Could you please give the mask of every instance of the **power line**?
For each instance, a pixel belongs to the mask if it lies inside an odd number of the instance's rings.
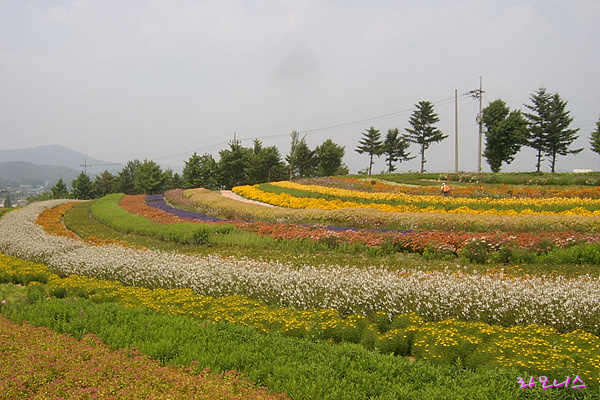
[[[411,108],[390,113],[368,118],[324,127],[305,130],[297,132],[307,135],[350,127],[370,122],[374,122],[404,115],[411,113],[415,109]],[[212,148],[227,145],[230,141],[226,141],[197,149],[171,155],[153,158],[155,160],[166,159],[185,155],[202,151],[206,151]],[[289,136],[289,132],[282,134],[277,134],[258,137],[238,139],[238,141],[260,139],[270,139]],[[454,101],[454,97],[449,97],[431,103],[437,106],[445,105]],[[462,99],[470,96],[468,93],[459,96]]]

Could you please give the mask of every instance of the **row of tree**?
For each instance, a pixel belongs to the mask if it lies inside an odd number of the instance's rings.
[[[528,146],[536,151],[536,171],[540,173],[542,161],[547,157],[549,161],[549,165],[552,173],[556,171],[557,157],[580,153],[584,148],[574,149],[569,148],[578,137],[578,129],[571,129],[570,124],[574,121],[566,107],[568,103],[557,93],[551,94],[542,86],[530,98],[532,103],[524,106],[530,111],[523,113],[519,110],[510,110],[504,101],[499,99],[492,102],[482,112],[483,122],[486,128],[486,146],[483,154],[486,158],[493,172],[499,172],[503,163],[510,164],[522,146]]]
[[[238,185],[252,184],[294,178],[342,175],[349,173],[343,161],[345,148],[328,139],[312,150],[298,132],[294,130],[291,134],[290,151],[283,161],[277,146],[264,147],[260,140],[255,140],[252,147],[245,147],[235,140],[229,143],[229,148],[219,151],[219,160],[207,153],[200,155],[194,153],[185,163],[181,176],[169,169],[164,171],[152,160],[130,161],[116,176],[106,171],[92,180],[83,172],[71,183],[72,193],[61,178],[46,196],[54,198],[72,197],[79,199],[89,199],[117,192],[129,194],[153,194],[176,188],[186,188],[229,189]],[[492,102],[482,111],[482,122],[486,129],[485,136],[486,142],[483,154],[493,172],[500,172],[503,163],[510,164],[523,146],[531,147],[537,151],[536,169],[539,173],[545,156],[549,159],[551,171],[555,172],[557,156],[578,153],[584,149],[569,149],[577,137],[577,129],[569,129],[572,119],[566,109],[567,103],[557,94],[550,94],[543,86],[531,96],[532,105],[524,105],[530,111],[524,114],[519,110],[511,110],[501,98]],[[365,131],[355,151],[369,156],[369,164],[364,173],[371,175],[375,157],[385,155],[388,173],[396,171],[396,163],[413,159],[408,150],[412,143],[419,147],[421,172],[425,172],[426,150],[432,145],[449,137],[435,126],[440,120],[430,101],[420,101],[409,118],[410,127],[402,135],[398,128],[389,129],[383,140],[379,130],[372,127]],[[600,154],[600,120],[590,140],[591,150]]]
[[[524,145],[536,150],[536,171],[540,173],[542,161],[547,157],[552,174],[556,171],[557,157],[580,153],[584,148],[573,149],[569,148],[577,138],[578,129],[570,129],[573,120],[566,108],[567,104],[558,93],[551,94],[542,86],[530,97],[532,104],[524,106],[530,111],[523,114],[520,110],[510,110],[504,101],[500,99],[493,101],[482,112],[482,122],[486,129],[485,136],[486,143],[483,154],[493,172],[500,172],[503,163],[510,164]],[[355,151],[361,154],[365,153],[369,155],[369,164],[366,173],[371,174],[374,156],[385,155],[389,173],[395,170],[394,163],[412,159],[408,150],[411,143],[419,145],[421,173],[425,171],[425,152],[431,145],[447,138],[435,125],[439,120],[432,103],[427,101],[420,101],[408,120],[411,127],[405,129],[406,133],[400,136],[397,128],[390,130],[383,141],[380,132],[373,127],[365,131]],[[600,154],[600,120],[598,126],[591,136],[591,149]]]
[[[348,174],[348,169],[343,162],[345,148],[328,139],[314,149],[310,149],[304,138],[300,138],[298,132],[293,131],[291,135],[292,139],[290,152],[284,162],[276,146],[264,147],[260,140],[255,140],[251,148],[244,147],[236,140],[229,143],[229,148],[220,151],[218,161],[209,153],[201,155],[195,153],[186,161],[181,176],[169,169],[163,171],[161,167],[152,160],[130,160],[117,175],[105,171],[93,180],[83,171],[71,183],[72,191],[61,178],[51,189],[50,192],[35,199],[60,198],[91,199],[113,193],[138,194],[157,194],[175,188],[192,188],[203,187],[211,190],[228,189],[238,185],[254,184],[297,177],[310,177],[340,175]]]

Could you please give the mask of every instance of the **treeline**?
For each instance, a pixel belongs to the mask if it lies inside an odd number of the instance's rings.
[[[531,104],[524,105],[528,111],[524,113],[519,110],[511,110],[502,99],[491,101],[478,118],[485,133],[485,147],[482,154],[486,159],[493,173],[500,172],[503,165],[513,162],[517,153],[524,147],[532,148],[536,151],[535,164],[536,172],[541,172],[542,162],[548,160],[551,173],[555,173],[558,156],[576,155],[584,149],[572,149],[571,146],[578,137],[578,129],[569,128],[573,120],[567,108],[567,102],[557,93],[550,93],[542,87],[530,96]],[[412,159],[408,149],[411,144],[416,144],[419,149],[421,174],[425,172],[425,152],[431,145],[442,141],[448,137],[435,126],[440,120],[431,102],[422,101],[417,104],[409,119],[410,128],[405,129],[406,133],[400,135],[397,129],[389,130],[386,137],[382,140],[380,131],[372,127],[365,132],[355,151],[361,154],[365,153],[369,155],[369,163],[366,173],[371,176],[374,156],[385,155],[389,173],[395,170],[394,163]],[[590,149],[600,155],[600,119],[590,137]]]
[[[305,140],[294,130],[291,134],[290,153],[283,158],[276,146],[265,147],[260,140],[255,140],[252,147],[244,147],[236,140],[229,143],[229,148],[219,151],[219,160],[207,153],[200,155],[194,153],[185,163],[181,176],[169,169],[164,171],[153,160],[131,160],[116,176],[106,171],[92,180],[83,172],[71,182],[72,192],[61,178],[50,191],[29,201],[51,198],[62,198],[91,199],[113,193],[138,194],[158,194],[170,189],[203,187],[211,190],[230,189],[235,186],[306,177],[342,175],[348,174],[348,168],[343,162],[345,148],[328,139],[314,149],[310,149]],[[548,160],[552,174],[556,169],[557,157],[578,154],[584,148],[574,149],[569,148],[577,138],[578,129],[569,128],[573,120],[566,109],[567,103],[558,93],[552,94],[542,87],[530,96],[531,104],[525,106],[529,112],[523,113],[519,110],[511,110],[501,98],[492,102],[483,110],[480,121],[485,128],[485,147],[483,154],[493,173],[500,172],[503,164],[510,164],[523,146],[536,150],[536,172],[541,172],[542,160]],[[355,151],[369,156],[369,165],[358,174],[372,175],[373,158],[385,155],[388,172],[396,171],[395,164],[415,158],[408,150],[411,145],[417,145],[420,162],[420,172],[424,174],[426,161],[425,154],[431,145],[445,140],[448,136],[435,126],[440,120],[430,101],[422,101],[417,104],[409,119],[410,128],[405,129],[406,133],[401,134],[398,128],[388,130],[387,135],[383,139],[379,130],[371,127],[365,131]],[[600,119],[590,137],[590,149],[600,155]]]
[[[297,131],[291,133],[291,150],[284,160],[276,146],[263,146],[261,140],[255,140],[252,147],[245,147],[235,140],[229,143],[229,148],[219,151],[219,160],[207,153],[200,155],[195,153],[186,161],[181,176],[170,169],[163,170],[155,161],[145,159],[129,161],[121,171],[116,174],[105,171],[92,180],[86,173],[82,172],[71,183],[71,188],[61,179],[46,193],[39,196],[28,198],[30,202],[55,198],[94,199],[113,193],[138,194],[158,194],[176,188],[192,188],[203,187],[211,190],[230,189],[234,186],[252,184],[303,177],[331,176],[348,174],[348,169],[342,160],[345,153],[345,148],[328,139],[314,149],[310,149],[304,138],[300,138]]]

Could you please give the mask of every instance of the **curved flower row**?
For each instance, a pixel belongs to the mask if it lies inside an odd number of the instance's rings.
[[[369,247],[380,246],[387,241],[392,243],[398,250],[422,253],[429,247],[439,251],[457,253],[464,247],[478,243],[486,245],[488,251],[495,251],[504,246],[507,250],[515,249],[538,252],[548,250],[547,246],[563,248],[578,244],[600,242],[600,236],[587,235],[572,231],[565,231],[558,235],[554,232],[511,232],[477,233],[457,231],[413,231],[361,230],[352,228],[322,227],[312,227],[294,224],[276,224],[260,222],[233,223],[244,230],[281,240],[308,239],[315,241],[326,240],[354,243],[362,243]],[[156,221],[166,223],[176,223],[182,220],[205,222],[227,222],[226,220],[210,217],[203,214],[178,209],[166,204],[163,195],[145,196],[140,196],[125,196],[120,203],[126,210]],[[159,209],[163,214],[157,213],[154,207]]]
[[[381,201],[400,202],[409,204],[426,202],[424,203],[435,205],[457,204],[466,206],[471,205],[484,205],[491,208],[498,206],[512,206],[541,208],[546,206],[557,205],[575,207],[582,207],[589,206],[596,207],[600,206],[600,199],[585,199],[573,197],[565,198],[551,197],[553,198],[500,198],[496,199],[487,197],[483,198],[459,198],[429,195],[413,195],[395,192],[394,193],[386,192],[373,193],[329,187],[317,185],[305,185],[289,181],[272,182],[271,185],[285,188],[309,191],[315,193],[339,197],[362,199],[376,201]],[[600,215],[600,211],[598,213],[592,215]]]
[[[499,185],[463,186],[452,187],[452,197],[485,198],[513,198],[517,199],[530,198],[589,198],[596,199],[600,198],[600,186],[563,189],[530,186],[516,187],[503,184]],[[334,176],[330,177],[306,178],[295,182],[305,185],[313,185],[367,192],[386,192],[403,193],[409,195],[428,195],[439,196],[440,192],[439,186],[407,185],[389,183],[369,179],[344,176]],[[447,177],[440,176],[439,181],[446,181]]]
[[[454,273],[434,273],[407,271],[397,272],[387,270],[383,267],[364,269],[333,266],[306,266],[299,268],[280,263],[208,256],[204,257],[156,251],[125,248],[118,246],[96,246],[64,237],[49,235],[35,221],[42,210],[63,203],[55,200],[30,205],[22,209],[9,213],[0,220],[0,252],[14,256],[46,263],[56,272],[62,275],[83,275],[105,279],[116,279],[130,285],[169,288],[191,288],[199,294],[217,296],[240,294],[276,305],[301,309],[318,308],[333,308],[344,314],[373,314],[378,311],[390,314],[404,314],[414,312],[429,320],[440,320],[454,317],[464,320],[474,320],[501,325],[536,324],[551,326],[563,331],[582,329],[597,334],[600,326],[600,279],[589,277],[569,279],[562,277],[537,277],[507,278],[503,275]]]
[[[438,207],[430,206],[422,208],[413,204],[399,205],[395,206],[383,203],[378,203],[374,202],[369,204],[339,200],[328,200],[321,198],[296,197],[285,193],[277,194],[263,191],[256,186],[238,186],[233,188],[234,193],[247,198],[282,207],[291,208],[321,209],[328,210],[351,208],[369,208],[387,212],[408,213],[432,213],[455,214],[487,214],[507,216],[528,215],[561,215],[570,216],[574,215],[579,216],[600,216],[600,210],[590,211],[582,207],[575,207],[569,210],[560,212],[540,211],[535,211],[529,208],[520,211],[516,211],[511,209],[505,210],[490,209],[478,210],[463,206],[454,209],[448,210],[442,207]],[[349,191],[344,195],[351,196],[351,193],[357,193],[359,192]],[[424,196],[420,196],[422,201],[429,200]],[[439,197],[429,196],[433,199],[443,199]],[[326,194],[335,195],[334,192],[330,192]],[[315,193],[321,193],[316,190]]]
[[[79,201],[73,201],[42,211],[36,221],[37,224],[43,227],[46,232],[52,235],[62,236],[74,239],[81,239],[73,232],[65,227],[62,221],[64,214],[70,210]],[[114,239],[104,239],[94,236],[90,236],[85,239],[86,242],[95,245],[109,245],[113,244],[122,246],[129,247],[128,243]]]

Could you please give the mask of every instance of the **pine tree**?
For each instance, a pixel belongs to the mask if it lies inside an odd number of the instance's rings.
[[[86,200],[93,199],[95,195],[94,192],[92,182],[85,172],[82,171],[77,178],[72,181],[71,185],[73,189],[72,193],[72,197],[76,199],[82,200]]]
[[[102,197],[110,193],[114,193],[116,189],[116,180],[115,176],[106,170],[100,174],[102,175],[97,176],[94,182],[94,190],[98,196]]]
[[[366,153],[369,154],[369,162],[368,173],[369,177],[372,173],[373,159],[374,156],[380,156],[383,151],[383,144],[381,141],[381,136],[380,131],[371,126],[367,131],[363,133],[363,138],[359,142],[360,145],[354,150],[360,154]]]
[[[392,173],[396,170],[395,163],[399,161],[407,161],[416,157],[410,157],[410,153],[407,151],[410,144],[406,137],[400,136],[398,127],[393,129],[389,129],[383,144],[383,152],[386,156],[385,160],[388,166],[388,173]]]
[[[252,154],[249,155],[250,160],[247,172],[248,180],[248,184],[255,184],[285,179],[284,166],[279,151],[276,146],[263,147],[262,142],[255,138]]]
[[[12,202],[11,198],[10,193],[7,192],[6,197],[5,195],[3,206],[5,209],[10,208],[12,208]]]
[[[60,178],[53,187],[51,187],[52,198],[57,199],[68,198],[69,195],[67,186],[64,182],[62,178]]]
[[[187,189],[192,188],[205,188],[211,190],[215,190],[219,188],[219,171],[218,164],[210,153],[206,153],[200,156],[194,153],[185,163],[182,173],[182,186]]]
[[[528,146],[534,148],[537,152],[537,156],[536,171],[540,173],[543,156],[549,157],[550,161],[551,173],[555,172],[557,156],[562,155],[576,154],[582,151],[583,149],[572,150],[568,148],[578,137],[576,134],[579,129],[568,129],[573,119],[566,110],[567,102],[562,99],[559,94],[549,94],[543,86],[538,91],[531,96],[532,105],[524,105],[533,112],[524,114],[528,121],[529,133]]]
[[[137,169],[134,182],[135,187],[137,192],[143,194],[158,194],[164,192],[165,182],[165,176],[160,166],[155,161],[144,159]]]
[[[418,144],[420,148],[419,153],[421,156],[421,165],[420,172],[423,173],[425,171],[424,166],[426,162],[425,156],[425,152],[430,146],[433,143],[439,142],[448,137],[448,135],[444,135],[441,130],[435,127],[435,123],[439,122],[439,118],[434,111],[434,108],[432,103],[428,101],[422,101],[415,105],[416,108],[411,115],[409,122],[412,127],[404,129],[409,133],[405,137],[410,142]]]
[[[132,161],[128,161],[124,168],[119,172],[117,176],[115,181],[116,191],[127,194],[141,194],[137,190],[135,184],[136,177],[141,163],[138,159]]]
[[[590,140],[591,150],[599,154],[600,154],[600,120],[596,122],[596,129],[591,134]]]
[[[294,130],[291,134],[290,153],[284,158],[288,163],[289,180],[291,181],[297,174],[297,170],[298,168],[297,164],[298,156],[298,148],[299,144],[305,140],[304,136],[301,140],[298,132]]]
[[[220,184],[223,188],[230,189],[239,185],[244,185],[248,183],[247,169],[249,165],[252,150],[244,147],[238,141],[234,140],[229,143],[230,148],[219,151],[220,158],[218,163],[218,167],[220,172]]]

